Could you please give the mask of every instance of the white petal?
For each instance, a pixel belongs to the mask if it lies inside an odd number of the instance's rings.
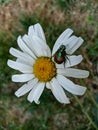
[[[46,41],[44,41],[40,38],[38,36],[34,35],[32,37],[25,35],[24,34],[23,39],[26,43],[31,49],[34,53],[35,55],[40,56],[38,54],[41,49],[41,53],[44,52],[46,56],[50,57],[51,56],[51,52],[49,47],[48,46],[45,42]],[[37,45],[36,43],[37,41]],[[34,41],[34,39],[35,39],[35,40]],[[44,54],[43,53],[43,55],[44,55]]]
[[[68,77],[81,78],[85,78],[89,76],[89,72],[85,70],[76,69],[70,68],[67,68],[63,69],[57,69],[57,73],[65,76]]]
[[[43,46],[46,44],[42,42],[45,42],[41,40],[41,39],[34,35],[34,36],[31,37],[31,36],[28,37],[31,42],[31,47],[36,56],[40,57],[41,56],[47,56],[47,51],[45,50],[46,48],[45,47],[47,46]]]
[[[12,81],[17,82],[26,82],[34,78],[34,75],[32,74],[17,74],[12,76]]]
[[[47,48],[47,44],[41,39],[37,36],[33,36],[33,38],[37,41],[37,45],[38,43],[42,48],[46,49]]]
[[[35,35],[39,37],[46,42],[45,36],[42,28],[40,24],[39,23],[35,24],[33,27],[33,25],[29,27],[28,34],[28,35],[32,37],[33,36]]]
[[[66,104],[70,103],[68,98],[66,96],[63,89],[59,84],[57,80],[57,79],[54,78],[50,81],[51,85],[51,90],[56,99],[61,103],[65,103]]]
[[[68,58],[66,62],[65,61],[65,65],[66,69],[67,67],[71,67],[76,65],[80,63],[83,59],[82,55],[75,56],[77,55],[73,55],[71,56],[67,56]]]
[[[67,43],[66,50],[67,55],[68,54],[72,54],[73,53],[80,47],[84,40],[80,37],[79,38],[74,40],[68,44]]]
[[[28,34],[31,38],[34,34],[35,36],[35,32],[34,27],[32,24],[30,27],[29,25]]]
[[[55,64],[57,69],[60,68],[65,68],[64,65],[64,63],[60,64],[56,64],[58,63]]]
[[[65,30],[58,38],[56,42],[57,43],[58,42],[59,43],[66,40],[67,39],[68,39],[73,32],[73,30],[69,28]]]
[[[73,43],[73,42],[78,40],[78,37],[74,35],[70,36],[67,40],[63,42],[63,45],[67,46],[68,44]]]
[[[31,50],[33,51],[33,49],[34,43],[30,40],[28,35],[26,34],[24,35],[23,35],[22,39]]]
[[[83,59],[82,55],[77,55],[79,56],[74,55],[70,56],[67,56],[67,58],[64,66],[64,63],[61,64],[57,64],[56,62],[56,68],[62,68],[63,69],[74,66],[80,63]]]
[[[21,63],[25,65],[31,65],[27,63],[29,62],[27,62],[22,59],[17,58],[16,61],[16,62]],[[33,64],[32,65],[33,67]]]
[[[38,56],[42,56],[40,55],[45,56],[49,56],[50,57],[51,56],[51,52],[49,47],[48,46],[43,40],[36,36],[33,36],[32,39],[33,40],[35,44],[34,45],[35,49],[34,47],[36,54],[37,52]]]
[[[36,57],[36,51],[35,53],[34,46],[35,44],[33,40],[31,39],[33,38],[29,38],[31,37],[25,34],[22,38],[23,40],[26,44],[31,50],[34,54]],[[35,56],[34,58],[36,58]]]
[[[20,57],[19,59],[18,57],[16,61],[27,65],[33,66],[35,62],[35,60],[30,60],[28,56],[28,58],[24,58]]]
[[[85,93],[86,89],[86,87],[81,86],[73,83],[73,82],[61,75],[58,75],[57,78],[59,82],[59,83],[64,89],[73,94],[78,95],[83,95]]]
[[[22,51],[30,55],[34,58],[36,58],[36,57],[29,47],[26,45],[26,42],[25,44],[21,37],[20,35],[17,40],[18,45]]]
[[[73,30],[72,30],[68,28],[68,29],[65,30],[59,37],[55,43],[53,48],[52,55],[56,54],[55,53],[62,44],[63,43],[66,41],[73,32]]]
[[[16,56],[14,57],[19,57],[24,53],[20,51],[12,47],[11,47],[9,51],[11,55]]]
[[[34,25],[34,29],[38,37],[39,37],[46,42],[45,36],[42,28],[40,24],[38,23]]]
[[[10,60],[8,60],[7,65],[12,68],[16,70],[18,70],[23,73],[32,73],[32,66],[27,65],[20,63]]]
[[[38,41],[37,45],[38,43],[41,47],[42,45],[42,48],[45,48],[46,46],[46,41],[44,33],[42,27],[41,28],[40,24],[35,24],[34,26],[30,26],[29,28],[28,35],[30,40],[31,38],[31,41],[33,41],[33,37],[35,37],[35,39],[37,39],[37,43]],[[40,44],[40,43],[41,43],[42,44]],[[49,48],[49,47],[48,46],[48,48]],[[37,49],[38,49],[38,48],[37,47]],[[47,52],[47,51],[46,50],[46,52]]]
[[[26,84],[25,84],[15,92],[15,95],[18,97],[22,96],[26,94],[28,92],[37,84],[38,80],[37,79],[33,79],[30,81]]]
[[[31,56],[16,49],[11,47],[10,50],[10,54],[11,54],[16,57],[22,61],[25,61],[23,62],[29,65],[33,65],[35,61]]]
[[[47,82],[46,84],[46,88],[49,89],[51,89],[51,85],[50,82]]]
[[[45,83],[41,83],[41,82],[36,85],[38,86],[35,86],[29,94],[27,99],[31,102],[35,101],[35,103],[39,104],[39,99],[44,89],[45,85]]]

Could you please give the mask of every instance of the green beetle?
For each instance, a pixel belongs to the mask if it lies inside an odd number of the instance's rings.
[[[56,52],[53,57],[54,57],[54,61],[58,64],[60,64],[64,62],[64,66],[67,59],[68,60],[69,60],[67,56],[68,54],[66,52],[66,47],[63,45],[60,46],[60,47]]]

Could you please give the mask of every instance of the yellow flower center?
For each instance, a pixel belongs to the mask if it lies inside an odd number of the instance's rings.
[[[35,62],[34,66],[33,71],[35,75],[39,80],[39,81],[44,82],[50,81],[55,75],[56,77],[56,68],[54,62],[48,57],[39,57]]]

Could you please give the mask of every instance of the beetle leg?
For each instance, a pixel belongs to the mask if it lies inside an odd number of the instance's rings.
[[[71,63],[68,57],[66,55],[66,58],[69,62],[70,66],[71,64]]]
[[[64,67],[65,69],[65,65],[66,61],[62,62],[64,63]]]

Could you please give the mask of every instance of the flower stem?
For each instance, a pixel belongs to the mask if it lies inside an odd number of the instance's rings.
[[[95,106],[96,106],[97,109],[98,107],[98,105],[95,100],[94,97],[88,89],[87,88],[87,93]],[[85,84],[81,79],[80,81],[83,86],[85,86]]]
[[[92,119],[86,111],[85,111],[83,106],[79,100],[77,96],[74,96],[76,100],[81,108],[82,111],[88,119],[89,121],[96,130],[98,130],[98,128],[95,123],[94,123]]]
[[[91,99],[93,103],[96,107],[98,110],[98,105],[95,100],[93,96],[89,90],[87,90],[87,93]]]

